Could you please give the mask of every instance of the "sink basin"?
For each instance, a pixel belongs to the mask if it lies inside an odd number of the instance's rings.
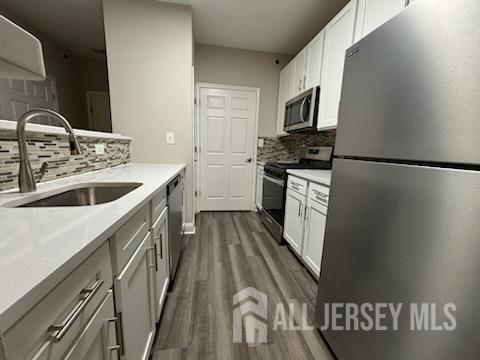
[[[87,185],[43,198],[20,205],[17,207],[51,207],[74,206],[89,206],[107,203],[118,199],[129,193],[142,185],[141,183],[98,183],[100,184]]]

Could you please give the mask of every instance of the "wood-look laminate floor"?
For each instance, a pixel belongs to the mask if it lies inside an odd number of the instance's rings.
[[[223,360],[238,359],[244,360],[255,359],[287,359],[291,360],[310,359],[332,359],[317,330],[303,330],[293,331],[273,330],[276,304],[283,303],[288,311],[288,304],[307,304],[308,323],[314,325],[314,307],[317,287],[316,282],[288,249],[284,246],[279,246],[265,229],[256,213],[240,212],[201,212],[197,219],[196,234],[191,236],[185,249],[174,286],[168,296],[152,351],[152,360],[187,359],[219,359]],[[268,295],[268,339],[266,344],[250,346],[246,343],[234,344],[232,335],[233,329],[233,295],[247,287],[253,287]]]

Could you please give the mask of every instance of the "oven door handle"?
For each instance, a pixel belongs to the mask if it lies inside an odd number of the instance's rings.
[[[274,183],[283,187],[285,184],[285,180],[282,180],[274,178],[264,173],[264,179],[265,179]]]

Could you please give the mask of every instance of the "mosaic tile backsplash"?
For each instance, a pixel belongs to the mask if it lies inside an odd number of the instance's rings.
[[[78,137],[84,154],[72,156],[67,135],[44,134],[30,131],[27,135],[29,156],[33,171],[38,179],[39,169],[45,161],[49,164],[43,177],[39,182],[47,181],[125,164],[131,162],[130,145],[130,140],[107,139],[88,137]],[[7,130],[0,130],[0,191],[19,187],[17,182],[19,155],[15,131]],[[105,155],[95,155],[95,144],[105,144]]]
[[[258,147],[257,152],[257,157],[258,161],[288,161],[299,160],[303,155],[306,147],[319,146],[334,146],[335,142],[336,129],[315,134],[293,134],[283,137],[264,138],[264,147]]]

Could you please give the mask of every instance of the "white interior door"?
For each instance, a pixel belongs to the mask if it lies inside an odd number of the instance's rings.
[[[201,146],[200,150],[201,166],[200,202],[202,211],[229,210],[251,210],[253,206],[253,182],[255,134],[257,106],[257,91],[205,88],[200,88],[200,128]]]
[[[107,132],[112,132],[111,116],[110,101],[110,97],[108,93],[102,92],[87,92],[87,103],[89,116],[90,128],[96,131]]]

